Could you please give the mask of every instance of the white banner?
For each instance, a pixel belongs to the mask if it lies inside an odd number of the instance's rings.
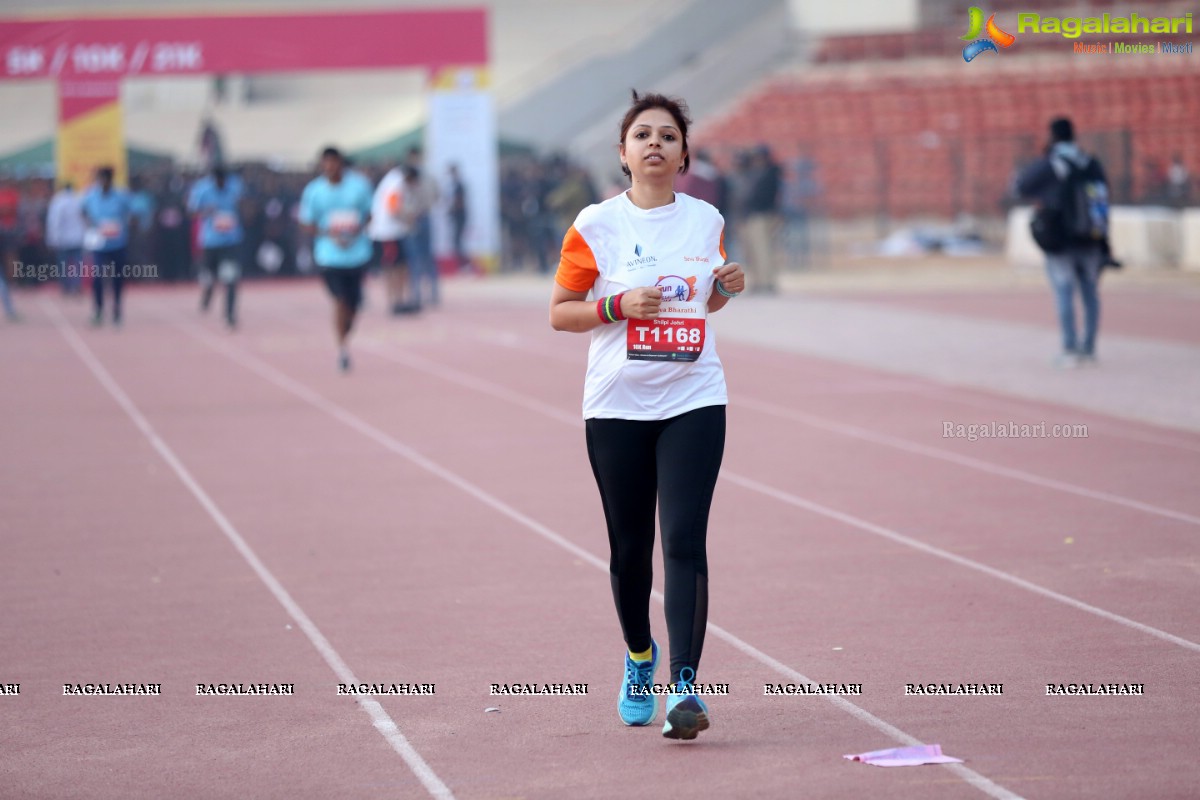
[[[484,68],[447,68],[435,75],[429,100],[425,164],[427,175],[438,183],[441,199],[433,218],[433,241],[435,253],[439,260],[454,255],[449,210],[452,195],[449,167],[454,164],[465,187],[467,211],[463,246],[472,261],[490,272],[498,267],[500,244],[498,140],[493,98],[488,90],[488,73]]]

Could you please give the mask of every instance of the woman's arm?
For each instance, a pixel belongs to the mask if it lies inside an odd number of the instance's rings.
[[[555,282],[550,303],[550,324],[556,331],[586,332],[602,324],[595,307],[595,303],[585,300],[588,292],[578,292],[569,290]]]
[[[745,277],[741,266],[735,262],[731,262],[713,270],[716,279],[723,288],[728,292],[736,295],[745,289]],[[714,313],[721,309],[732,299],[714,288],[707,305],[708,313]]]
[[[587,292],[571,291],[555,282],[550,304],[550,324],[557,331],[586,332],[604,324],[597,312],[597,300],[586,300]],[[652,319],[657,316],[661,302],[661,290],[656,287],[640,287],[624,292],[621,301],[621,309],[623,317],[637,319]]]

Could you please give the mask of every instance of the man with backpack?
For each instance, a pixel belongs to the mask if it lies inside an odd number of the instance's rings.
[[[1120,266],[1111,258],[1108,243],[1108,189],[1103,167],[1098,159],[1082,151],[1075,143],[1072,121],[1067,118],[1056,118],[1049,124],[1051,139],[1045,156],[1027,167],[1017,178],[1016,191],[1021,197],[1035,199],[1036,206],[1031,228],[1035,241],[1046,254],[1047,273],[1054,291],[1062,336],[1062,351],[1055,360],[1055,366],[1066,368],[1095,363],[1095,348],[1100,316],[1099,281],[1104,266]],[[1084,313],[1083,340],[1077,336],[1073,298],[1078,285]]]

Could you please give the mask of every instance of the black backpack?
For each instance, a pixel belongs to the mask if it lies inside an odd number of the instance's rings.
[[[1102,245],[1107,241],[1109,208],[1108,199],[1108,188],[1098,164],[1094,158],[1089,158],[1088,163],[1082,168],[1066,160],[1067,175],[1057,182],[1053,204],[1043,204],[1035,210],[1031,223],[1031,233],[1039,248],[1050,254],[1061,252],[1069,246],[1093,243]]]

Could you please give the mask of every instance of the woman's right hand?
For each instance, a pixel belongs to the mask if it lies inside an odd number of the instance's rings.
[[[651,287],[640,287],[626,291],[621,300],[621,309],[624,316],[628,318],[646,320],[653,319],[658,316],[662,300],[662,291],[659,287],[653,286]]]

